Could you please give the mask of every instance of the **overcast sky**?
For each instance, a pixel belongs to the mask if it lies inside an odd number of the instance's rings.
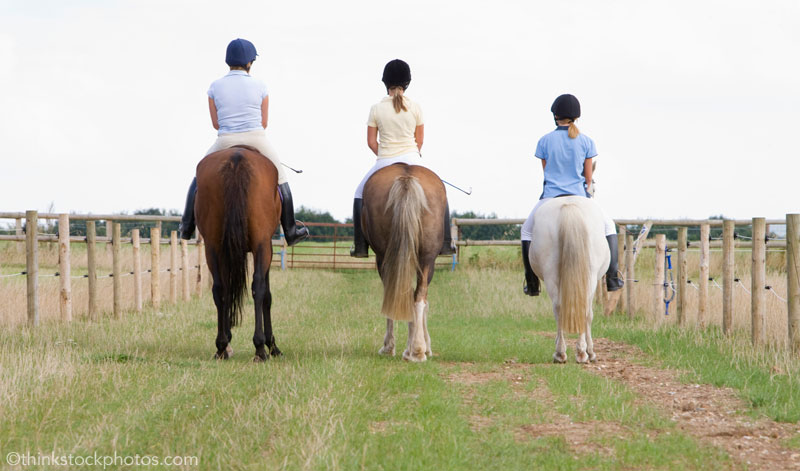
[[[406,94],[421,104],[425,117],[424,161],[445,180],[474,191],[469,197],[449,187],[450,209],[525,218],[542,192],[542,169],[533,155],[538,138],[555,128],[548,108],[558,94],[573,93],[582,103],[579,129],[597,142],[598,201],[612,217],[703,218],[710,216],[782,218],[786,213],[800,211],[798,130],[800,101],[800,1],[782,1],[474,1],[226,1],[0,0],[0,211],[47,210],[52,203],[56,212],[126,212],[153,207],[181,210],[196,165],[216,137],[208,115],[206,92],[210,83],[228,71],[224,61],[226,44],[237,36],[251,40],[260,54],[250,73],[266,82],[270,92],[269,136],[284,162],[305,172],[289,176],[296,204],[331,212],[338,220],[350,216],[354,188],[375,160],[365,141],[368,108],[386,94],[380,79],[386,61],[399,57],[411,64],[412,82]]]

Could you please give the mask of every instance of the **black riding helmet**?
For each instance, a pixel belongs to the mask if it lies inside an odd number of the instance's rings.
[[[399,59],[395,59],[387,63],[384,68],[382,80],[388,90],[389,88],[400,86],[405,90],[408,88],[411,78],[410,68],[407,63]]]
[[[551,107],[551,111],[556,119],[575,119],[579,118],[581,114],[579,101],[576,97],[570,94],[562,94],[554,101]]]

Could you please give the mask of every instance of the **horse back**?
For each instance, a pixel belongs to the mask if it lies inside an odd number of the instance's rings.
[[[424,193],[427,207],[420,215],[424,235],[420,249],[420,255],[425,254],[425,262],[429,259],[434,260],[441,248],[444,232],[443,220],[447,205],[446,191],[440,178],[431,170],[421,166],[402,164],[393,164],[379,170],[371,176],[364,186],[363,197],[362,226],[366,237],[373,250],[380,256],[384,253],[392,231],[391,211],[387,211],[388,198],[393,184],[399,177],[413,177],[420,185]]]
[[[196,169],[197,185],[197,194],[195,202],[195,211],[198,229],[208,243],[221,242],[223,225],[226,213],[232,210],[232,206],[241,204],[247,223],[247,231],[251,251],[259,244],[269,241],[279,222],[281,205],[277,187],[277,171],[272,162],[250,146],[235,146],[208,155],[201,160]]]

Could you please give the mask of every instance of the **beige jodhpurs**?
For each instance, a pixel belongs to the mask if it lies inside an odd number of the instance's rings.
[[[263,130],[255,130],[244,132],[219,135],[217,139],[205,155],[237,145],[247,145],[255,148],[272,162],[278,171],[278,184],[287,183],[286,174],[283,167],[280,162],[277,152],[268,140]]]

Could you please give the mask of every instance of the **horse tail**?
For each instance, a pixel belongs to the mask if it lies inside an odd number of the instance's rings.
[[[559,316],[560,328],[567,333],[585,333],[587,314],[590,307],[589,287],[590,269],[589,233],[580,208],[574,204],[566,203],[561,208],[559,218],[559,238],[560,242],[559,265],[559,287],[560,305]]]
[[[223,317],[230,322],[231,327],[240,323],[243,299],[245,294],[247,277],[248,228],[247,209],[251,170],[241,151],[237,150],[224,165],[221,171],[224,190],[223,203],[224,201],[222,242],[219,257],[219,271],[222,284],[222,307]]]
[[[396,178],[391,187],[384,211],[392,211],[391,224],[392,229],[381,268],[384,290],[382,314],[391,319],[402,321],[412,321],[414,310],[414,284],[420,272],[420,268],[418,255],[422,229],[422,213],[429,210],[426,197],[422,187],[416,177],[404,175]]]

